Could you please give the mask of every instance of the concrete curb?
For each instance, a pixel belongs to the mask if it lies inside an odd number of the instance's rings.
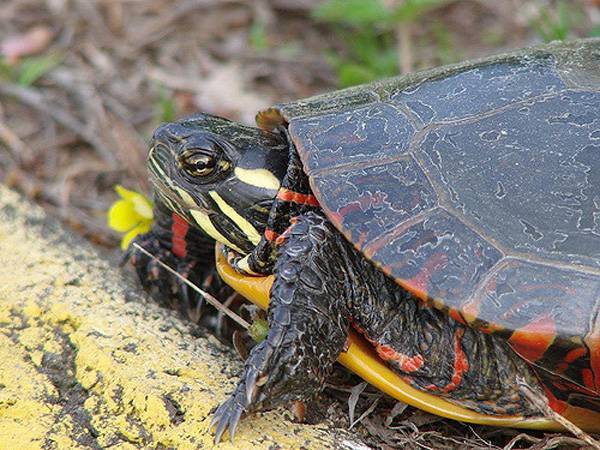
[[[72,236],[39,208],[4,187],[0,188],[0,449],[129,448],[213,448],[212,435],[208,429],[211,411],[234,387],[241,365],[237,357],[213,338],[192,338],[189,327],[172,313],[146,301],[124,281],[116,269],[100,258],[86,242]],[[280,410],[246,418],[239,427],[234,446],[227,441],[218,448],[361,448],[344,431],[292,423],[287,412]]]

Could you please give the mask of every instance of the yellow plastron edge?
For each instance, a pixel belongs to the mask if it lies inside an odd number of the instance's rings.
[[[363,379],[394,398],[407,404],[436,415],[464,422],[493,426],[543,430],[563,430],[562,426],[552,420],[527,418],[520,416],[494,416],[482,414],[459,406],[437,396],[415,389],[394,372],[378,356],[371,345],[360,335],[351,330],[348,349],[340,354],[338,361]],[[244,276],[235,271],[224,258],[219,243],[216,250],[217,270],[224,281],[240,294],[262,309],[268,309],[270,290],[274,276],[258,277]],[[563,415],[579,427],[592,432],[600,431],[599,415],[583,409],[570,407]]]

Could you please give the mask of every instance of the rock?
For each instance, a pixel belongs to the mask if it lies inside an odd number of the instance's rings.
[[[72,236],[39,208],[4,187],[0,189],[0,449],[129,448],[212,448],[213,436],[208,428],[212,411],[233,389],[241,369],[239,358],[213,338],[192,337],[190,326],[176,317],[174,313],[150,303],[119,274],[119,270],[98,256],[87,242]],[[314,426],[295,424],[285,409],[248,417],[240,424],[233,447],[227,439],[219,448],[305,448],[360,447],[348,433],[322,425]]]

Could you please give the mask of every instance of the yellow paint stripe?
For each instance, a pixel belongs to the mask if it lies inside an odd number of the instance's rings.
[[[242,250],[232,243],[215,228],[208,215],[198,210],[191,209],[190,213],[198,225],[211,237],[217,241],[222,243],[239,253],[243,254]]]
[[[209,191],[209,195],[213,198],[222,212],[228,217],[244,232],[248,239],[256,246],[260,242],[261,236],[251,223],[239,214],[235,209],[225,202],[221,196],[216,191]]]
[[[239,167],[235,167],[234,172],[238,179],[247,184],[257,187],[277,191],[280,187],[280,180],[268,170],[263,168],[259,169],[247,169]]]

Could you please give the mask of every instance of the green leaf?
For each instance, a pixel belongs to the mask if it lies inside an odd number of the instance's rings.
[[[437,54],[440,64],[449,64],[460,59],[457,51],[453,43],[453,38],[450,31],[443,22],[437,21],[433,25],[432,30],[435,41],[435,46],[437,49]]]
[[[250,44],[254,50],[258,53],[264,53],[268,48],[267,32],[265,24],[259,21],[254,21],[250,27],[249,38]]]
[[[328,0],[323,3],[313,10],[313,16],[318,19],[327,22],[354,25],[371,25],[378,22],[385,22],[388,18],[390,13],[380,0]]]
[[[250,325],[247,331],[250,337],[257,343],[259,343],[266,339],[269,329],[268,323],[265,319],[256,318]]]
[[[572,24],[578,22],[581,17],[581,11],[575,6],[566,1],[562,0],[557,3],[555,8],[545,8],[541,10],[539,18],[530,25],[544,41],[549,42],[555,40],[563,40],[567,39],[571,32]]]
[[[414,21],[424,14],[449,3],[454,0],[407,0],[400,5],[400,6],[396,8],[393,14],[393,19],[397,21],[406,22],[412,22]]]
[[[159,99],[157,103],[158,114],[160,122],[173,122],[176,118],[176,105],[169,91],[165,87],[161,86],[159,92]]]
[[[346,63],[341,65],[338,69],[338,82],[341,87],[347,87],[368,82],[378,78],[378,75],[369,68],[364,66],[350,63]]]
[[[29,86],[35,83],[38,79],[58,65],[59,65],[62,60],[62,55],[55,53],[51,53],[46,55],[25,58],[20,65],[18,70],[17,83],[23,86]]]
[[[16,78],[16,76],[15,69],[4,61],[4,59],[0,58],[0,79],[8,80],[12,80]]]

